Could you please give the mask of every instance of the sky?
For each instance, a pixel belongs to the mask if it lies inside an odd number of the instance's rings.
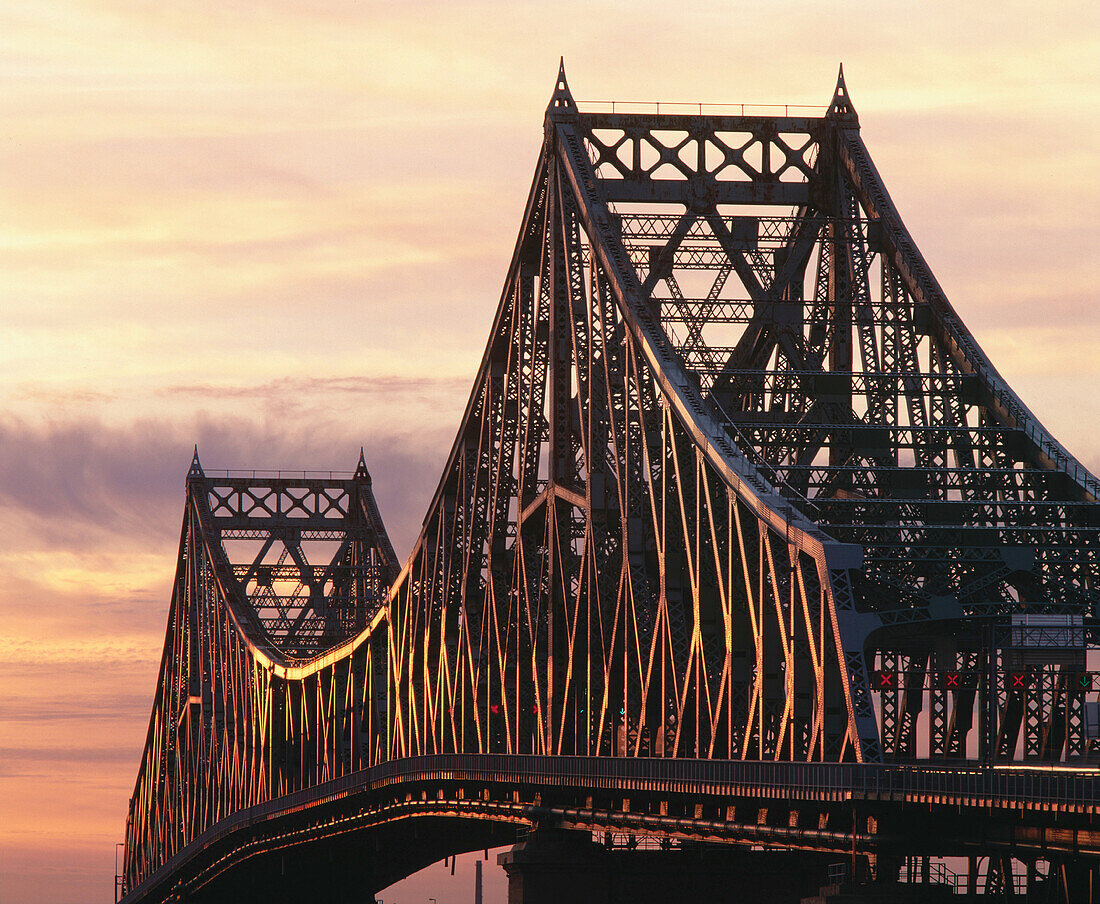
[[[500,293],[532,175],[560,54],[576,99],[826,105],[841,61],[868,146],[908,227],[955,307],[1002,374],[1052,432],[1094,472],[1100,471],[1100,220],[1100,4],[776,0],[772,2],[437,2],[6,0],[0,9],[0,901],[95,904],[112,900],[113,860],[142,748],[163,639],[182,510],[184,478],[195,442],[206,468],[352,469],[363,445],[381,510],[401,559],[411,547],[453,438]],[[405,901],[426,900],[435,886],[410,880]]]

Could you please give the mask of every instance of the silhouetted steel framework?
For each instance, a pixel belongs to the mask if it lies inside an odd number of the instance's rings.
[[[192,464],[176,585],[157,696],[127,828],[126,888],[147,891],[151,876],[234,812],[345,777],[438,755],[480,754],[855,763],[1041,760],[1083,762],[1091,753],[1083,717],[1092,687],[1084,655],[1095,643],[1100,584],[1100,483],[1050,436],[995,370],[950,305],[904,226],[869,156],[841,75],[830,107],[819,114],[579,112],[561,71],[546,117],[545,140],[490,338],[454,445],[415,546],[400,572],[375,506],[364,461],[352,480],[213,478]],[[321,567],[306,561],[306,545],[326,540],[335,550]],[[1090,777],[1081,812],[1090,827],[1099,813]],[[1007,882],[1002,859],[989,872]]]

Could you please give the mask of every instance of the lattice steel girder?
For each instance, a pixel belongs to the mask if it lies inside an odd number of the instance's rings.
[[[207,490],[211,514],[219,529],[242,529],[255,526],[261,518],[265,526],[272,528],[322,529],[345,522],[353,502],[353,489],[346,480],[328,479],[301,479],[232,477],[223,480],[208,478]]]
[[[798,206],[809,202],[809,191],[807,185],[799,184],[745,182],[706,183],[702,186],[693,182],[665,181],[654,185],[643,181],[624,180],[607,188],[605,194],[607,201],[623,203],[658,201],[668,203],[676,203],[691,207],[698,203],[701,192],[705,192],[707,198],[715,203],[732,204],[772,204],[786,206]]]

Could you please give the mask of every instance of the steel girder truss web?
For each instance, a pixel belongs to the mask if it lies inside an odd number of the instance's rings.
[[[803,116],[578,111],[561,71],[546,117],[545,140],[491,335],[454,445],[415,546],[400,574],[374,502],[364,461],[350,481],[207,477],[195,459],[190,476],[176,583],[150,732],[128,817],[125,884],[131,889],[207,828],[234,811],[393,758],[452,752],[869,762],[973,755],[976,707],[984,757],[1070,759],[1085,756],[1083,650],[1094,629],[1100,574],[1098,482],[1046,432],[993,368],[952,308],[911,240],[868,155],[841,75],[829,109]],[[1059,616],[1080,635],[1066,659],[997,651],[1007,618],[1022,613]],[[328,542],[328,564],[310,565],[302,541]]]

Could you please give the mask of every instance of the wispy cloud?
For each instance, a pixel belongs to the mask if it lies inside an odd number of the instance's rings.
[[[230,387],[228,392],[250,401],[262,400],[260,420],[196,417],[187,422],[148,420],[119,425],[92,420],[31,422],[0,417],[0,500],[5,508],[0,523],[14,549],[26,554],[39,547],[58,555],[117,546],[121,539],[142,548],[154,537],[159,549],[178,533],[184,477],[196,442],[208,468],[353,470],[360,446],[365,446],[380,503],[392,526],[395,541],[408,543],[415,534],[449,446],[451,428],[439,426],[437,417],[427,425],[412,423],[392,424],[386,432],[369,431],[317,407],[317,392],[324,399],[336,392],[367,395],[353,381],[304,378],[255,387]],[[388,390],[400,397],[385,404],[428,407],[434,404],[431,393],[414,381],[396,379]],[[218,397],[220,388],[196,385],[165,390],[201,400]],[[448,396],[456,395],[455,381],[443,380]]]
[[[390,375],[353,377],[316,377],[297,375],[284,377],[261,384],[220,384],[209,382],[165,386],[157,393],[169,397],[187,397],[201,401],[216,397],[232,397],[269,405],[275,399],[278,406],[309,404],[336,396],[350,396],[361,402],[370,399],[379,400],[388,405],[399,405],[407,410],[410,405],[417,411],[438,411],[454,416],[456,409],[456,399],[464,398],[473,379],[466,375],[460,377],[432,376],[427,377]]]

